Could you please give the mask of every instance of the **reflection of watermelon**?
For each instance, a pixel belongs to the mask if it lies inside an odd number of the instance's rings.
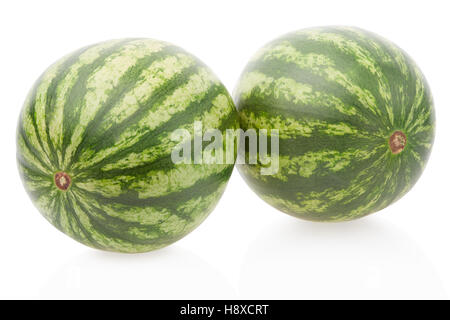
[[[60,230],[86,245],[107,250],[130,252],[148,251],[165,246],[181,238],[198,226],[212,210],[221,196],[234,165],[204,164],[172,164],[171,151],[180,142],[170,140],[174,129],[184,128],[192,132],[195,121],[201,121],[204,130],[211,128],[233,128],[237,126],[237,116],[232,101],[224,87],[207,68],[191,55],[172,45],[154,40],[128,39],[102,43],[85,48],[63,58],[48,69],[36,83],[26,102],[20,118],[17,136],[19,168],[27,190],[43,215]]]
[[[428,159],[434,136],[434,113],[430,91],[419,69],[403,51],[391,43],[375,35],[356,28],[327,27],[305,30],[288,34],[268,44],[250,62],[243,73],[236,91],[237,104],[242,129],[256,128],[279,129],[280,139],[280,171],[272,176],[261,175],[259,165],[248,165],[238,166],[240,171],[253,190],[271,205],[289,214],[302,218],[322,221],[349,220],[360,217],[384,208],[408,192],[420,176]]]

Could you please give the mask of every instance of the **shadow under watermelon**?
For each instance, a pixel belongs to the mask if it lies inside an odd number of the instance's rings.
[[[239,295],[243,298],[278,299],[282,298],[289,299],[412,299],[446,298],[446,294],[440,279],[431,262],[412,239],[403,231],[378,217],[368,217],[364,219],[338,224],[314,223],[298,220],[288,217],[281,218],[263,229],[249,247],[244,259],[239,282]]]
[[[222,275],[214,268],[198,256],[179,246],[174,245],[163,249],[143,254],[122,254],[90,250],[69,260],[56,270],[41,289],[40,297],[47,298],[70,299],[222,299],[235,296],[235,291]]]

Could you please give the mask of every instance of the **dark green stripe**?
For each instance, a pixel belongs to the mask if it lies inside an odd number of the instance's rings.
[[[35,110],[37,91],[40,84],[46,72],[44,72],[38,79],[33,86],[30,93],[30,97],[29,104],[22,109],[21,114],[19,118],[18,130],[25,142],[29,149],[34,151],[34,155],[40,162],[44,162],[42,157],[46,157],[50,161],[52,158],[46,153],[37,127],[36,118],[36,114]],[[28,138],[24,129],[23,123],[26,115],[29,115],[32,122],[33,129],[35,130],[36,136],[40,147],[43,151],[43,154],[37,151],[35,147],[31,147],[32,145]],[[48,167],[46,164],[45,166],[47,169]]]
[[[33,201],[35,204],[37,200],[44,195],[47,195],[52,192],[53,188],[53,186],[49,186],[51,187],[43,187],[38,189],[40,190],[32,190],[28,188],[26,188],[26,191],[27,193]],[[48,214],[51,212],[46,210],[45,213]],[[43,208],[39,208],[37,209],[43,210]]]
[[[55,77],[51,81],[50,85],[47,90],[46,95],[45,115],[46,129],[47,138],[46,141],[49,147],[51,155],[51,161],[58,169],[61,165],[57,156],[56,149],[52,142],[50,138],[50,134],[49,127],[51,118],[55,109],[55,105],[57,98],[57,93],[58,87],[63,79],[67,76],[70,71],[71,67],[78,61],[81,54],[92,48],[97,45],[92,45],[83,48],[71,54],[69,58],[57,69],[59,69]]]
[[[24,143],[31,153],[33,154],[40,165],[50,171],[54,171],[39,157],[41,155],[32,145],[28,140],[24,131],[22,122],[20,122],[18,135],[20,135],[23,139]],[[19,146],[17,146],[18,150],[18,151],[16,155],[18,161],[23,165],[31,169],[31,167],[34,171],[39,172],[44,175],[46,174],[39,169],[33,164],[29,162],[23,157]]]
[[[68,166],[77,161],[82,153],[83,149],[87,146],[96,145],[102,141],[105,134],[106,133],[101,131],[101,123],[108,112],[119,101],[128,93],[135,88],[136,84],[143,78],[142,72],[156,61],[182,51],[179,49],[174,47],[169,50],[161,51],[145,57],[138,60],[134,66],[127,70],[125,74],[121,76],[115,88],[111,89],[105,102],[100,108],[93,119],[88,125],[84,133],[82,142],[80,144],[77,148],[72,159]],[[141,112],[146,108],[141,108]]]
[[[88,168],[82,169],[83,174],[89,175],[93,174],[108,164],[117,162],[132,153],[139,153],[146,149],[158,145],[159,141],[158,137],[169,133],[179,128],[180,123],[193,123],[196,118],[210,109],[212,100],[220,94],[226,93],[226,89],[222,85],[218,84],[209,88],[204,97],[199,100],[194,100],[187,107],[185,111],[174,114],[169,121],[157,128],[144,134],[139,142],[107,157],[98,163]],[[134,121],[128,125],[122,124],[122,131],[117,128],[113,131],[118,135],[110,135],[109,138],[105,136],[102,142],[92,146],[94,151],[97,152],[102,149],[107,148],[114,145],[114,140],[116,136],[120,136],[121,132],[128,129],[133,126],[137,127],[137,121]],[[180,84],[172,84],[174,85],[172,89],[175,90]],[[189,78],[183,77],[185,82]]]
[[[91,211],[79,202],[78,204],[80,209],[88,215],[90,219],[90,222],[95,229],[100,233],[106,237],[113,240],[115,239],[118,240],[125,241],[131,244],[144,245],[161,245],[173,242],[173,238],[182,237],[184,235],[179,235],[176,237],[171,237],[166,234],[161,230],[157,229],[157,231],[161,236],[155,239],[150,239],[144,240],[140,238],[132,236],[124,230],[118,229],[119,225],[113,225],[106,223],[102,219],[102,221],[97,217],[89,213]],[[156,231],[154,227],[150,228],[146,228],[141,225],[140,228],[145,232],[154,232]],[[126,228],[129,229],[133,225],[127,225]],[[119,223],[124,225],[124,220]],[[100,215],[104,216],[107,214],[103,213]],[[99,213],[102,212],[98,210],[95,212]],[[110,220],[113,217],[108,216]]]
[[[263,185],[259,180],[254,179],[251,175],[246,175],[247,179],[251,180],[251,183],[255,188],[259,192],[284,199],[288,199],[293,202],[297,202],[297,197],[298,193],[321,192],[329,188],[333,190],[347,189],[349,187],[357,183],[351,181],[361,172],[372,166],[375,160],[383,156],[385,150],[377,152],[374,156],[364,160],[354,161],[347,167],[339,171],[333,172],[328,169],[324,168],[322,163],[318,163],[317,172],[327,172],[328,174],[324,175],[320,175],[316,173],[309,177],[303,177],[297,174],[287,175],[289,181],[284,181],[272,176],[265,176],[266,181]],[[381,175],[383,168],[378,168]],[[268,190],[266,185],[271,185],[270,190]],[[373,170],[368,173],[373,175]]]
[[[54,208],[50,208],[51,211],[52,209],[53,217],[51,221],[51,222],[56,228],[62,232],[64,232],[61,223],[61,211],[62,206],[61,193],[58,192],[56,195]]]
[[[294,103],[280,96],[277,98],[273,95],[260,97],[253,95],[250,97],[239,101],[239,111],[241,112],[247,110],[256,114],[266,114],[269,121],[271,117],[278,117],[299,119],[299,122],[306,121],[313,121],[317,120],[333,124],[344,122],[349,125],[360,130],[362,132],[367,132],[374,135],[378,133],[380,126],[374,121],[372,116],[368,114],[363,115],[366,119],[363,123],[360,118],[364,112],[360,112],[354,117],[345,115],[336,110],[329,108],[306,104]],[[282,106],[282,115],[279,109],[275,110],[272,106]],[[246,124],[241,121],[241,126]]]
[[[283,114],[287,116],[309,120],[314,119],[324,120],[341,119],[355,127],[361,127],[370,132],[375,132],[380,127],[379,118],[370,111],[365,108],[360,106],[358,99],[352,95],[345,89],[335,82],[331,82],[305,69],[301,69],[296,65],[292,63],[285,63],[281,64],[275,61],[272,64],[268,61],[254,69],[275,79],[282,77],[281,73],[286,72],[292,72],[288,77],[300,83],[306,83],[311,86],[314,92],[319,92],[326,93],[335,97],[341,101],[344,105],[349,106],[357,107],[358,112],[353,116],[344,114],[333,108],[310,101],[306,103],[293,103],[282,96],[276,97],[272,94],[259,96],[257,87],[253,90],[258,93],[253,95],[238,102],[239,110],[245,110],[245,107],[252,111],[256,107],[274,116],[278,116],[271,106],[276,105],[283,106]],[[330,105],[332,101],[327,101]]]
[[[28,164],[20,162],[18,163],[19,169],[23,174],[23,178],[27,180],[35,181],[40,179],[50,181],[52,181],[52,178],[47,175],[47,174],[40,172],[33,167],[31,167],[26,165]]]
[[[376,116],[372,112],[362,105],[357,96],[351,93],[345,88],[335,81],[326,79],[325,77],[318,75],[309,69],[304,69],[292,62],[284,61],[280,59],[271,59],[267,58],[262,64],[258,61],[254,62],[254,66],[249,66],[249,71],[258,71],[276,79],[287,76],[299,83],[305,83],[312,86],[313,91],[322,92],[335,97],[342,101],[345,105],[357,107],[358,113],[353,116],[344,115],[338,111],[320,105],[316,105],[311,102],[306,105],[299,104],[293,109],[297,114],[308,115],[311,111],[320,114],[326,114],[330,117],[345,118],[349,123],[356,124],[363,122],[376,127],[385,126],[389,124],[386,120]],[[372,74],[360,66],[354,60],[353,55],[350,60],[348,55],[337,51],[330,46],[322,42],[311,42],[312,46],[302,45],[293,40],[291,44],[299,50],[303,54],[313,53],[318,54],[322,54],[334,61],[335,67],[332,68],[341,72],[349,78],[353,84],[369,91],[374,95],[378,106],[384,106],[384,103],[378,93],[378,86]],[[333,60],[327,55],[327,50],[333,50]],[[354,77],[361,77],[365,79],[371,79],[364,82],[359,81]],[[267,104],[272,104],[268,100]]]
[[[99,243],[91,236],[89,231],[84,227],[74,209],[74,205],[70,194],[67,193],[66,200],[63,204],[68,215],[69,213],[68,220],[72,228],[72,232],[74,233],[75,239],[82,243],[86,244],[86,240],[81,237],[74,229],[72,225],[72,218],[76,224],[79,228],[84,236],[87,238],[88,244],[101,249],[105,247]],[[83,210],[86,215],[90,216],[88,212]],[[91,219],[88,220],[92,223]],[[76,199],[73,200],[76,201]]]
[[[126,39],[116,44],[109,48],[104,49],[101,55],[93,63],[85,65],[79,69],[79,74],[78,78],[68,94],[63,111],[63,121],[62,125],[64,134],[63,139],[63,145],[66,146],[70,145],[72,136],[75,129],[79,123],[79,119],[84,103],[84,98],[87,92],[87,81],[95,70],[105,64],[105,61],[112,55],[121,51],[124,45],[137,39]],[[65,158],[66,149],[62,149],[62,157]]]
[[[355,41],[368,52],[377,63],[380,68],[383,75],[386,79],[385,83],[387,84],[390,90],[392,98],[392,102],[391,106],[394,114],[394,126],[398,128],[402,127],[405,118],[401,115],[401,109],[405,103],[410,106],[413,102],[415,94],[416,77],[411,68],[407,68],[408,78],[405,79],[404,75],[400,72],[401,68],[400,64],[395,59],[396,53],[382,38],[372,33],[359,29],[365,36],[361,36],[356,33],[349,30],[342,30],[342,34],[344,34],[350,39]],[[382,56],[375,55],[376,49],[371,43],[371,41],[376,43],[381,48],[381,52],[389,58],[389,62]],[[409,58],[399,49],[406,65]],[[399,85],[404,87],[405,92],[402,95],[399,90]],[[399,83],[399,79],[402,79],[401,83]]]
[[[151,197],[144,199],[140,199],[137,192],[133,191],[124,192],[122,195],[112,198],[108,198],[98,193],[85,191],[77,187],[75,182],[73,187],[76,187],[76,191],[81,193],[87,200],[91,197],[97,199],[100,204],[109,204],[114,203],[136,207],[145,207],[150,206],[156,208],[165,208],[177,214],[182,218],[187,218],[176,210],[179,205],[199,196],[206,196],[217,190],[224,181],[227,181],[233,170],[233,165],[231,165],[220,172],[209,176],[203,179],[198,181],[193,185],[177,192],[173,192],[163,196]],[[193,165],[199,167],[199,170],[201,170],[202,165]],[[126,190],[128,185],[124,184],[124,190]]]
[[[90,169],[89,171],[82,170],[77,177],[77,181],[84,181],[92,179],[112,179],[118,176],[132,176],[138,179],[148,174],[149,171],[156,170],[161,170],[162,167],[167,171],[178,167],[173,162],[171,156],[171,152],[155,160],[147,162],[139,166],[122,169],[114,169],[106,171],[102,171],[100,165]],[[231,116],[224,119],[221,124],[217,129],[222,131],[225,137],[225,129],[236,127],[236,121],[235,114],[231,112]],[[212,142],[202,141],[202,151]],[[191,145],[193,151],[194,138],[191,138]],[[194,160],[194,156],[192,153],[191,158],[192,164]],[[158,145],[155,138],[150,140],[155,141],[155,146]]]
[[[370,180],[363,185],[365,192],[361,195],[352,199],[352,195],[332,204],[330,208],[322,213],[316,212],[311,214],[310,219],[325,219],[331,215],[340,214],[345,215],[362,204],[370,202],[374,195],[373,192],[377,195],[381,194],[380,199],[372,205],[372,211],[380,210],[398,198],[399,193],[407,184],[409,187],[406,192],[411,188],[418,179],[422,170],[419,164],[410,153],[404,152],[398,155],[393,155],[383,156],[385,150],[381,150],[377,154],[366,160],[351,163],[347,168],[334,172],[329,171],[319,163],[315,173],[311,177],[307,178],[296,175],[288,175],[288,182],[279,180],[271,176],[265,176],[267,182],[263,183],[249,175],[245,175],[245,178],[256,191],[260,194],[286,199],[295,203],[299,203],[298,194],[308,194],[312,192],[322,192],[326,189],[336,190],[345,189],[358,184],[367,177]],[[387,175],[385,172],[385,167],[390,168],[388,173],[393,172],[391,180],[386,183]],[[369,168],[367,173],[360,176],[357,181],[353,181],[353,177],[356,177],[359,173]],[[377,166],[373,167],[373,163],[381,156],[385,159]],[[329,199],[325,197],[314,197],[313,199],[323,200],[329,203]],[[380,191],[375,192],[376,189],[386,184],[385,188]],[[383,205],[381,203],[387,200],[387,204]],[[325,172],[329,173],[325,175],[319,175]],[[266,185],[270,185],[269,190]]]

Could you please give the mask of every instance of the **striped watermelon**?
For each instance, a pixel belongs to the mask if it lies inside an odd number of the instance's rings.
[[[201,123],[203,130],[216,127],[222,130],[238,127],[237,113],[227,90],[208,68],[191,55],[179,48],[164,42],[147,39],[123,39],[96,44],[77,51],[63,58],[50,67],[39,79],[29,94],[20,116],[17,133],[17,152],[18,166],[26,189],[43,216],[61,231],[88,246],[106,250],[124,252],[145,252],[166,246],[180,239],[199,225],[214,208],[221,196],[233,169],[233,164],[173,164],[170,153],[179,142],[170,138],[173,131],[180,128],[192,131],[194,123]]]
[[[260,175],[261,164],[239,165],[238,169],[253,190],[269,204],[288,214],[308,220],[321,221],[338,221],[355,219],[385,208],[408,192],[422,173],[430,153],[434,137],[435,118],[431,93],[421,72],[407,54],[390,42],[376,35],[357,28],[347,27],[325,27],[302,30],[285,35],[271,42],[259,51],[248,64],[241,77],[236,90],[236,101],[242,129],[279,129],[279,171],[273,175]]]

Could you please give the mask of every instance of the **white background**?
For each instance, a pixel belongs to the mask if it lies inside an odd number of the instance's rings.
[[[41,1],[2,1],[0,5],[0,151],[0,298],[274,298],[446,298],[450,290],[450,225],[449,202],[450,82],[449,1],[254,1],[61,1]],[[252,192],[235,171],[217,208],[198,229],[170,247],[146,254],[129,255],[100,252],[83,246],[58,231],[41,217],[23,190],[15,165],[15,126],[22,103],[33,82],[47,66],[65,54],[85,45],[112,38],[131,37],[151,37],[175,43],[196,55],[212,68],[231,92],[241,71],[252,54],[265,43],[286,32],[307,27],[333,24],[354,25],[373,31],[395,42],[414,58],[428,79],[434,96],[438,123],[435,145],[428,167],[414,189],[401,200],[383,211],[358,221],[336,224],[321,224],[302,221],[283,214],[267,205]]]

